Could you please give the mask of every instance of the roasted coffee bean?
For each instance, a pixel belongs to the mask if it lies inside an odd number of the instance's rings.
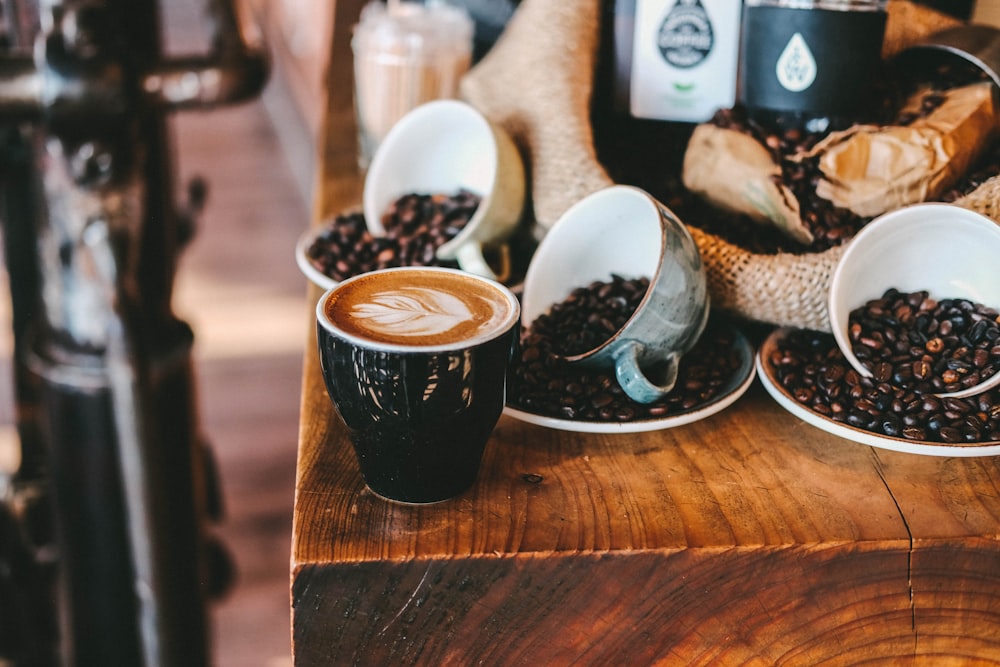
[[[802,218],[815,239],[810,245],[796,242],[771,226],[758,224],[748,216],[725,212],[684,187],[681,163],[691,131],[668,124],[670,128],[665,134],[644,125],[635,133],[616,126],[595,124],[595,147],[603,166],[608,168],[615,180],[645,187],[684,221],[753,253],[762,254],[815,252],[847,241],[868,222],[868,218],[856,218],[846,209],[833,208],[825,201],[816,201],[815,185],[819,177],[813,164],[800,164],[800,157],[826,135],[818,134],[769,131],[751,121],[742,107],[719,110],[711,122],[717,126],[745,133],[757,140],[769,151],[782,173],[780,179],[793,178],[796,182],[788,185],[798,199]],[[938,73],[927,67],[908,67],[883,79],[885,90],[876,91],[877,103],[871,105],[873,118],[859,118],[856,122],[904,126],[930,113],[944,99],[939,92],[986,79],[982,69],[956,59],[949,59],[955,61]],[[979,161],[958,178],[950,189],[937,198],[951,203],[969,193],[1000,172],[1000,141],[984,145]],[[927,90],[921,110],[911,113],[901,111],[902,102],[919,90]],[[644,151],[652,136],[668,151]]]
[[[1000,390],[995,389],[969,398],[940,397],[920,394],[915,391],[864,377],[851,368],[830,334],[804,330],[791,330],[781,341],[778,348],[766,358],[773,376],[795,399],[811,410],[838,422],[848,424],[877,434],[917,441],[957,443],[991,442],[1000,440]],[[823,382],[823,378],[836,376],[829,369],[833,367],[842,368],[842,379],[838,382]],[[835,395],[834,388],[841,389]]]
[[[309,259],[315,268],[332,279],[341,281],[354,275],[378,269],[411,265],[456,267],[457,263],[437,260],[436,252],[439,247],[456,236],[470,220],[481,200],[480,196],[465,190],[452,194],[405,194],[388,207],[381,220],[385,232],[384,236],[374,237],[368,230],[363,214],[355,212],[338,215],[329,226],[321,231],[307,250]]]
[[[566,361],[565,355],[583,352],[604,342],[608,336],[605,320],[610,321],[616,331],[634,311],[648,287],[646,278],[629,280],[616,276],[609,282],[598,282],[579,288],[522,332],[520,348],[512,366],[508,388],[508,400],[512,406],[538,414],[569,420],[626,422],[647,419],[658,419],[688,411],[717,397],[739,368],[740,357],[733,349],[734,341],[729,329],[714,322],[710,323],[695,346],[681,358],[675,389],[666,396],[649,405],[636,403],[623,393],[614,376],[614,370],[583,369]],[[658,369],[652,368],[647,370],[654,378]]]
[[[573,356],[595,349],[604,343],[628,321],[645,295],[649,285],[649,278],[628,279],[615,275],[609,283],[599,281],[572,291],[563,301],[553,305],[548,313],[538,318],[533,325],[536,333],[551,340],[554,353],[564,356]]]
[[[1000,333],[1000,316],[995,309],[963,299],[934,299],[925,291],[903,293],[889,288],[881,298],[873,299],[850,313],[848,331],[854,355],[870,370],[879,382],[890,381],[895,385],[925,393],[953,392],[980,383],[1000,370],[1000,358],[991,357],[992,342]],[[896,338],[920,336],[921,331],[936,331],[936,335],[910,348],[907,354],[901,354],[898,347],[886,348],[883,341],[890,330]],[[889,313],[899,313],[901,309],[915,309],[914,329]]]

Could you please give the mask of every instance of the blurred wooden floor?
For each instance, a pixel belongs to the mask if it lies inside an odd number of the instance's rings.
[[[176,113],[171,121],[177,158],[178,187],[197,174],[209,182],[209,199],[197,234],[182,259],[178,274],[174,310],[196,330],[195,357],[201,423],[218,459],[227,516],[218,531],[236,560],[237,580],[229,596],[212,609],[216,667],[286,667],[290,665],[289,561],[303,345],[312,322],[306,302],[306,282],[294,264],[293,252],[296,239],[309,223],[310,209],[293,174],[302,172],[291,165],[281,147],[272,118],[261,101],[205,112]],[[202,25],[199,1],[165,2],[167,30],[173,30],[179,50]]]
[[[214,629],[218,667],[276,667],[289,664],[289,553],[301,378],[302,347],[311,321],[305,301],[306,285],[293,260],[294,241],[309,223],[308,208],[300,196],[261,102],[235,108],[179,116],[175,120],[179,170],[183,177],[201,173],[210,183],[210,196],[198,235],[182,260],[177,282],[175,311],[195,328],[195,357],[202,425],[218,458],[227,516],[219,531],[237,561],[238,579],[230,596],[215,608]]]

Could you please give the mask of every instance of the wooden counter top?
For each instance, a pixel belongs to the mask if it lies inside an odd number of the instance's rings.
[[[650,433],[602,435],[556,431],[502,417],[487,449],[477,485],[458,499],[419,508],[382,501],[364,488],[346,433],[325,393],[316,355],[311,307],[321,292],[311,286],[291,560],[292,639],[295,665],[633,665],[1000,664],[1000,459],[925,457],[871,448],[825,433],[786,413],[757,383],[731,407],[698,423]],[[349,102],[332,92],[316,210],[317,222],[361,201],[354,163],[354,126]]]
[[[343,429],[329,407],[312,354],[307,361],[293,549],[294,645],[297,665],[345,664],[520,664],[589,664],[772,664],[857,664],[865,660],[950,655],[999,659],[1000,644],[1000,471],[995,458],[930,458],[875,449],[830,436],[789,416],[757,386],[727,411],[695,424],[636,436],[561,433],[503,417],[489,446],[477,485],[461,498],[424,508],[385,503],[364,488]]]

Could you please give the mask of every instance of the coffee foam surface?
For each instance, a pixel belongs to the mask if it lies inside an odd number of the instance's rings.
[[[478,279],[455,272],[410,270],[386,272],[366,275],[344,284],[330,296],[325,307],[325,314],[335,326],[349,335],[378,343],[407,346],[432,346],[449,345],[489,337],[509,328],[515,309],[503,291]]]

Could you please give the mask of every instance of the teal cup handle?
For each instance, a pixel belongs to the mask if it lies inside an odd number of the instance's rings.
[[[670,353],[664,358],[663,377],[655,381],[651,380],[640,366],[639,359],[645,347],[640,343],[635,341],[630,341],[622,345],[615,359],[615,371],[618,382],[624,392],[634,401],[645,404],[652,403],[670,393],[676,384],[680,355],[674,351]]]

